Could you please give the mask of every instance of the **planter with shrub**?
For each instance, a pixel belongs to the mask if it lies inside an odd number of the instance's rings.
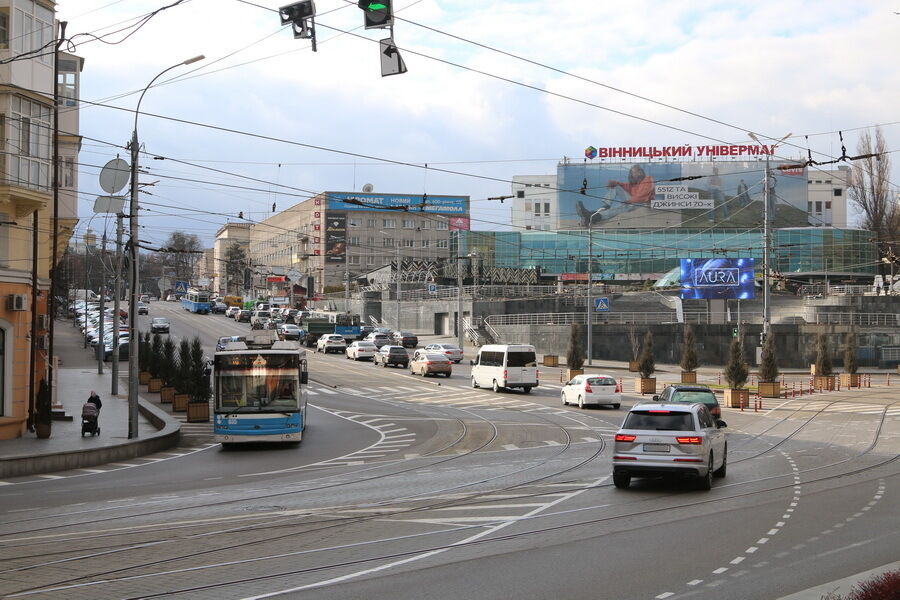
[[[656,392],[656,378],[650,377],[655,371],[655,362],[653,354],[653,337],[652,332],[647,331],[644,337],[641,352],[638,359],[638,367],[641,377],[635,380],[635,392],[642,394],[648,393],[652,394]]]
[[[732,339],[729,351],[729,358],[724,373],[729,386],[724,393],[724,398],[726,406],[734,408],[740,408],[749,405],[749,390],[744,387],[749,375],[749,368],[744,360],[742,339],[740,335]]]
[[[763,398],[779,398],[781,395],[781,386],[778,380],[779,372],[775,351],[775,347],[774,334],[770,331],[765,340],[762,350],[761,362],[759,370],[759,387],[758,385],[759,396]]]
[[[816,347],[816,356],[814,382],[815,389],[825,391],[830,391],[835,389],[835,378],[833,374],[833,368],[830,353],[827,334],[822,333],[817,336]]]

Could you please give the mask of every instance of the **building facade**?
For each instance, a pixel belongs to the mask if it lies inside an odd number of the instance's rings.
[[[848,226],[848,188],[852,181],[852,170],[846,166],[839,166],[837,170],[822,171],[813,169],[808,171],[808,203],[809,225],[816,227],[833,227],[842,228]]]
[[[213,266],[211,289],[221,295],[232,294],[240,295],[243,291],[243,286],[235,282],[243,280],[244,265],[230,264],[227,258],[230,248],[236,245],[243,250],[245,255],[249,255],[249,246],[251,223],[227,223],[217,231],[213,246]]]
[[[0,228],[0,440],[22,436],[32,422],[35,398],[40,380],[48,377],[50,342],[49,300],[51,267],[68,243],[77,222],[77,165],[81,139],[78,133],[79,78],[83,64],[81,58],[60,52],[60,76],[54,81],[54,52],[36,52],[18,59],[0,64]],[[39,50],[54,39],[57,26],[54,15],[55,3],[50,0],[0,0],[0,60]],[[54,219],[54,163],[59,167],[58,219]],[[59,222],[58,245],[52,249],[52,227]],[[54,93],[59,92],[58,123],[54,123]],[[58,162],[54,160],[53,149],[56,128],[59,142]]]
[[[511,221],[513,228],[518,230],[555,231],[559,229],[559,219],[557,185],[557,179],[555,175],[531,175],[527,176],[514,176],[512,186]]]
[[[463,196],[323,192],[252,226],[250,237],[250,257],[256,273],[262,277],[284,277],[289,270],[300,274],[300,281],[315,294],[340,291],[361,275],[397,261],[432,261],[450,257],[450,231],[469,229],[469,197]],[[279,287],[284,287],[288,282],[269,281]],[[306,285],[311,279],[315,283],[311,286]]]

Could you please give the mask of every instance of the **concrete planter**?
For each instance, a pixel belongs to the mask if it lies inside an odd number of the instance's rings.
[[[584,374],[584,369],[567,369],[566,372],[566,377],[567,377],[566,381],[570,381],[573,377]]]
[[[639,362],[635,360],[631,360],[633,361],[629,361],[629,372],[639,372],[640,370],[639,366]]]
[[[209,404],[208,402],[189,402],[187,405],[187,422],[208,422],[210,417]]]
[[[854,387],[860,387],[860,374],[841,373],[840,376],[840,381],[841,387],[849,388]]]
[[[638,378],[634,380],[635,384],[635,392],[643,395],[648,393],[653,394],[656,392],[656,378]]]
[[[781,386],[779,382],[759,382],[758,387],[760,397],[767,398],[780,398],[781,394]]]
[[[51,437],[52,427],[51,423],[34,423],[35,431],[37,439],[48,439]]]
[[[749,389],[724,389],[724,399],[726,407],[734,408],[749,407]]]
[[[814,376],[814,387],[816,390],[829,391],[833,391],[835,388],[835,376],[831,375],[827,376]]]
[[[153,378],[151,377],[148,382],[148,393],[159,393],[162,387],[162,380],[158,378]]]
[[[681,371],[681,383],[697,383],[697,375],[695,371]]]
[[[167,386],[160,389],[160,403],[168,404],[172,403],[176,392],[176,388],[171,386]]]
[[[543,365],[549,367],[559,367],[559,357],[556,355],[545,355],[543,359]]]
[[[185,412],[188,406],[190,398],[190,394],[175,394],[172,405],[172,412]]]
[[[142,385],[146,385],[149,383],[151,376],[150,372],[142,371],[139,374],[139,384]]]

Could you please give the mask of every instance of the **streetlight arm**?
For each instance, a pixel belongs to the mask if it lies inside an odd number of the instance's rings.
[[[180,66],[192,64],[204,59],[206,55],[199,55],[176,64],[169,67],[157,74],[146,86],[141,93],[136,107],[133,131],[137,131],[137,122],[140,111],[140,106],[144,96],[149,89],[164,74]]]

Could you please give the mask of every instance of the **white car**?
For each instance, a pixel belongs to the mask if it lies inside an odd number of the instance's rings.
[[[369,360],[374,359],[374,355],[378,350],[374,343],[366,341],[354,341],[346,350],[346,355],[348,359],[359,360]]]
[[[330,352],[344,352],[346,348],[346,342],[342,335],[335,334],[327,334],[322,336],[317,340],[316,347],[316,352],[321,352],[326,354]]]
[[[583,408],[587,405],[606,405],[611,406],[615,409],[619,409],[621,401],[621,388],[612,376],[595,374],[583,374],[575,377],[565,384],[561,392],[562,405],[577,404],[579,408]]]
[[[416,350],[415,356],[417,356],[421,353],[436,354],[443,354],[454,363],[460,363],[464,357],[463,351],[457,345],[445,343],[436,343],[434,344],[430,344],[419,350]]]
[[[232,306],[227,308],[225,312],[225,316],[231,318],[235,318],[237,314],[241,311],[241,307],[237,306]]]

